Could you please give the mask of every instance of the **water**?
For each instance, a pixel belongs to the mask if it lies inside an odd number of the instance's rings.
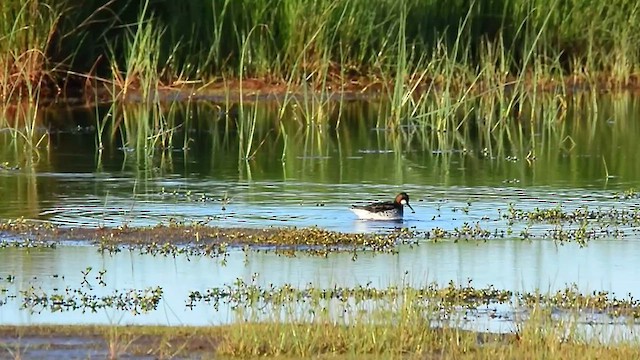
[[[162,286],[165,295],[157,311],[134,315],[128,312],[109,309],[81,314],[73,312],[40,312],[18,311],[17,300],[0,307],[0,321],[4,324],[74,323],[199,325],[220,324],[233,320],[233,315],[227,308],[217,312],[212,306],[203,303],[191,309],[185,306],[190,292],[232,284],[238,277],[248,282],[258,273],[256,284],[263,286],[289,284],[302,287],[311,282],[317,287],[350,286],[369,284],[375,287],[386,287],[399,281],[418,287],[433,282],[445,285],[451,280],[464,285],[471,279],[474,286],[483,287],[493,284],[496,288],[523,291],[547,290],[552,291],[564,289],[571,282],[586,291],[607,290],[621,295],[640,286],[640,279],[635,275],[635,265],[640,258],[640,249],[630,240],[618,241],[599,241],[581,250],[575,245],[556,246],[552,242],[542,241],[531,244],[519,241],[500,241],[490,244],[439,244],[402,248],[398,255],[361,255],[353,262],[350,254],[335,254],[326,259],[302,257],[286,258],[273,254],[249,254],[247,259],[242,251],[233,251],[224,267],[218,260],[202,258],[140,256],[127,251],[111,256],[101,255],[89,246],[68,246],[48,251],[4,250],[6,257],[0,266],[0,274],[16,276],[12,283],[4,281],[2,286],[13,293],[33,287],[51,292],[56,287],[60,293],[67,287],[80,289],[98,295],[110,294],[117,289],[144,289],[149,287]],[[102,279],[107,284],[102,286],[96,278],[100,269],[108,269]],[[93,267],[84,286],[82,273],[89,265]]]
[[[525,210],[562,206],[567,211],[583,207],[602,210],[621,209],[636,211],[639,207],[637,199],[619,199],[613,195],[637,186],[640,176],[637,116],[640,104],[634,97],[599,98],[599,110],[584,118],[577,104],[563,124],[547,127],[535,125],[533,141],[523,141],[514,131],[510,142],[496,136],[483,140],[480,135],[469,135],[458,141],[412,136],[410,126],[399,134],[379,128],[376,105],[353,103],[344,106],[340,127],[329,121],[323,126],[306,126],[293,116],[280,128],[269,105],[259,112],[251,150],[238,139],[243,130],[218,118],[217,108],[178,111],[173,121],[184,125],[175,133],[174,148],[164,153],[144,148],[137,135],[126,142],[118,131],[100,154],[97,150],[90,112],[58,110],[49,116],[71,117],[70,125],[52,136],[50,151],[42,149],[34,156],[24,156],[5,134],[0,159],[7,169],[0,170],[0,219],[24,218],[50,221],[64,227],[144,226],[172,220],[203,221],[212,226],[229,227],[314,226],[344,232],[390,231],[399,226],[425,232],[438,227],[447,230],[478,224],[489,231],[513,231],[485,242],[426,242],[416,247],[402,246],[397,254],[360,254],[355,262],[350,254],[330,254],[328,258],[299,257],[287,258],[271,253],[248,253],[232,248],[225,265],[219,259],[152,256],[126,251],[113,255],[102,255],[86,243],[65,244],[54,249],[0,249],[0,302],[0,324],[76,324],[80,323],[198,325],[220,324],[235,320],[232,310],[200,304],[192,309],[185,306],[189,292],[232,284],[238,278],[249,281],[257,275],[259,285],[291,283],[302,287],[311,281],[317,287],[350,286],[370,283],[377,288],[407,282],[418,287],[434,281],[444,285],[450,281],[522,291],[555,291],[574,283],[581,291],[606,290],[620,297],[640,295],[636,265],[640,259],[640,243],[633,225],[616,226],[626,234],[623,238],[606,237],[591,241],[585,248],[573,243],[561,245],[543,236],[554,224],[532,224],[529,230],[538,237],[526,242],[517,236],[526,224],[511,224],[502,217],[512,206]],[[124,311],[100,310],[96,313],[42,311],[37,314],[20,308],[20,291],[31,288],[51,293],[69,286],[100,294],[160,286],[165,294],[157,310],[137,315]],[[407,213],[402,224],[359,221],[347,208],[353,203],[390,199],[399,191],[409,192],[415,213]],[[496,322],[479,326],[497,331],[513,325]],[[91,266],[89,284],[83,283],[82,271]],[[98,284],[97,271],[105,269],[104,284]]]

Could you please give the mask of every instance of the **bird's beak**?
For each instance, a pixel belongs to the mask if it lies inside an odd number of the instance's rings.
[[[414,214],[415,212],[415,211],[407,201],[406,205],[411,209]]]

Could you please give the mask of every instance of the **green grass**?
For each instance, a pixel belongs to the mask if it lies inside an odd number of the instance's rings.
[[[444,9],[436,0],[375,0],[314,1],[274,0],[191,2],[114,0],[109,2],[87,1],[80,6],[74,1],[26,1],[7,0],[0,7],[0,17],[11,20],[2,22],[0,69],[3,84],[14,83],[15,74],[48,74],[59,80],[71,72],[117,82],[126,88],[132,84],[143,90],[159,84],[173,85],[196,81],[202,84],[220,77],[254,77],[294,84],[310,83],[319,89],[328,79],[338,83],[364,76],[368,81],[391,80],[392,94],[416,74],[423,74],[421,81],[459,90],[478,80],[489,90],[510,83],[531,83],[544,86],[560,81],[579,80],[583,83],[620,87],[635,83],[639,61],[640,27],[638,3],[628,0],[601,2],[586,0],[562,1],[484,0],[451,2]],[[4,96],[15,92],[5,86]]]
[[[37,156],[37,149],[47,145],[47,132],[38,127],[39,110],[36,105],[41,96],[47,96],[47,92],[43,93],[43,89],[55,91],[55,87],[48,87],[51,83],[52,75],[55,65],[49,64],[46,52],[54,34],[59,15],[54,8],[36,1],[7,1],[0,4],[0,100],[0,127],[8,128],[14,141],[13,145],[17,148],[23,148]]]
[[[7,0],[0,3],[0,55],[0,96],[0,105],[5,105],[10,100],[32,100],[39,95],[40,86],[52,76],[51,71],[55,69],[55,64],[49,64],[47,52],[55,32],[60,13],[54,7],[35,0],[19,1]]]
[[[151,154],[155,148],[170,149],[176,124],[171,125],[158,108],[168,87],[186,87],[189,94],[222,85],[227,102],[221,107],[232,108],[231,102],[240,102],[238,119],[233,119],[241,139],[238,149],[240,159],[254,159],[266,138],[259,133],[258,108],[249,98],[270,91],[273,83],[284,96],[279,102],[279,122],[289,113],[306,125],[305,138],[318,153],[326,152],[327,142],[322,139],[337,110],[336,128],[342,121],[344,91],[362,91],[390,104],[379,107],[378,127],[394,128],[399,135],[393,149],[408,148],[415,142],[432,149],[445,150],[470,148],[469,134],[473,133],[489,155],[506,153],[509,146],[535,153],[539,140],[530,135],[540,131],[540,119],[546,126],[544,135],[561,136],[568,98],[576,89],[593,88],[621,89],[637,86],[640,34],[637,3],[627,0],[616,0],[604,3],[585,0],[564,1],[480,0],[470,3],[456,0],[443,9],[435,0],[376,0],[314,1],[274,0],[190,2],[112,0],[108,2],[88,1],[81,6],[72,1],[4,1],[0,7],[0,15],[4,20],[0,37],[0,127],[11,128],[14,136],[27,142],[30,149],[42,148],[48,137],[40,131],[38,102],[79,90],[89,101],[124,100],[147,104],[138,115],[113,120],[125,146],[134,146]],[[98,148],[105,148],[105,121],[99,121]],[[12,111],[14,104],[23,104],[19,112]],[[567,146],[572,138],[565,133],[563,141]],[[265,90],[255,89],[256,77]],[[283,149],[281,159],[288,158]]]
[[[574,288],[547,294],[533,293],[518,294],[490,287],[475,288],[469,284],[461,286],[452,283],[442,286],[434,284],[417,289],[406,285],[379,289],[364,285],[347,288],[335,287],[326,289],[315,288],[312,283],[298,289],[290,284],[261,286],[239,280],[232,285],[208,290],[202,300],[215,307],[221,304],[230,304],[233,310],[235,323],[227,327],[217,349],[219,354],[242,357],[259,356],[376,355],[417,357],[438,355],[447,358],[476,357],[509,358],[514,356],[528,358],[562,357],[583,352],[594,355],[608,351],[639,352],[633,339],[621,341],[614,335],[591,339],[572,315],[555,321],[551,309],[567,311],[575,316],[582,311],[621,311],[628,303],[632,308],[637,306],[635,300],[614,299],[605,292],[582,294]],[[459,329],[464,322],[459,313],[498,303],[529,308],[528,316],[516,320],[505,335],[481,334]]]

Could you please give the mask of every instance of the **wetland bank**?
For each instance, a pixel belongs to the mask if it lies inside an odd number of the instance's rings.
[[[181,2],[117,0],[98,2],[8,0],[1,4],[0,42],[0,358],[196,358],[270,356],[498,358],[638,357],[640,235],[638,143],[640,104],[637,89],[639,36],[638,5],[631,1],[482,1],[453,3],[445,9],[430,0],[376,1],[263,1]],[[360,222],[349,210],[351,204],[390,199],[401,190],[409,193],[415,211],[400,222]]]

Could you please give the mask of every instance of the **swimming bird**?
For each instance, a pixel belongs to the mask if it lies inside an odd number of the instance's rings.
[[[403,217],[403,206],[405,205],[411,208],[412,212],[416,213],[409,203],[409,195],[405,192],[400,192],[395,198],[393,202],[378,202],[360,206],[353,205],[351,209],[360,219],[371,220],[401,220]]]

